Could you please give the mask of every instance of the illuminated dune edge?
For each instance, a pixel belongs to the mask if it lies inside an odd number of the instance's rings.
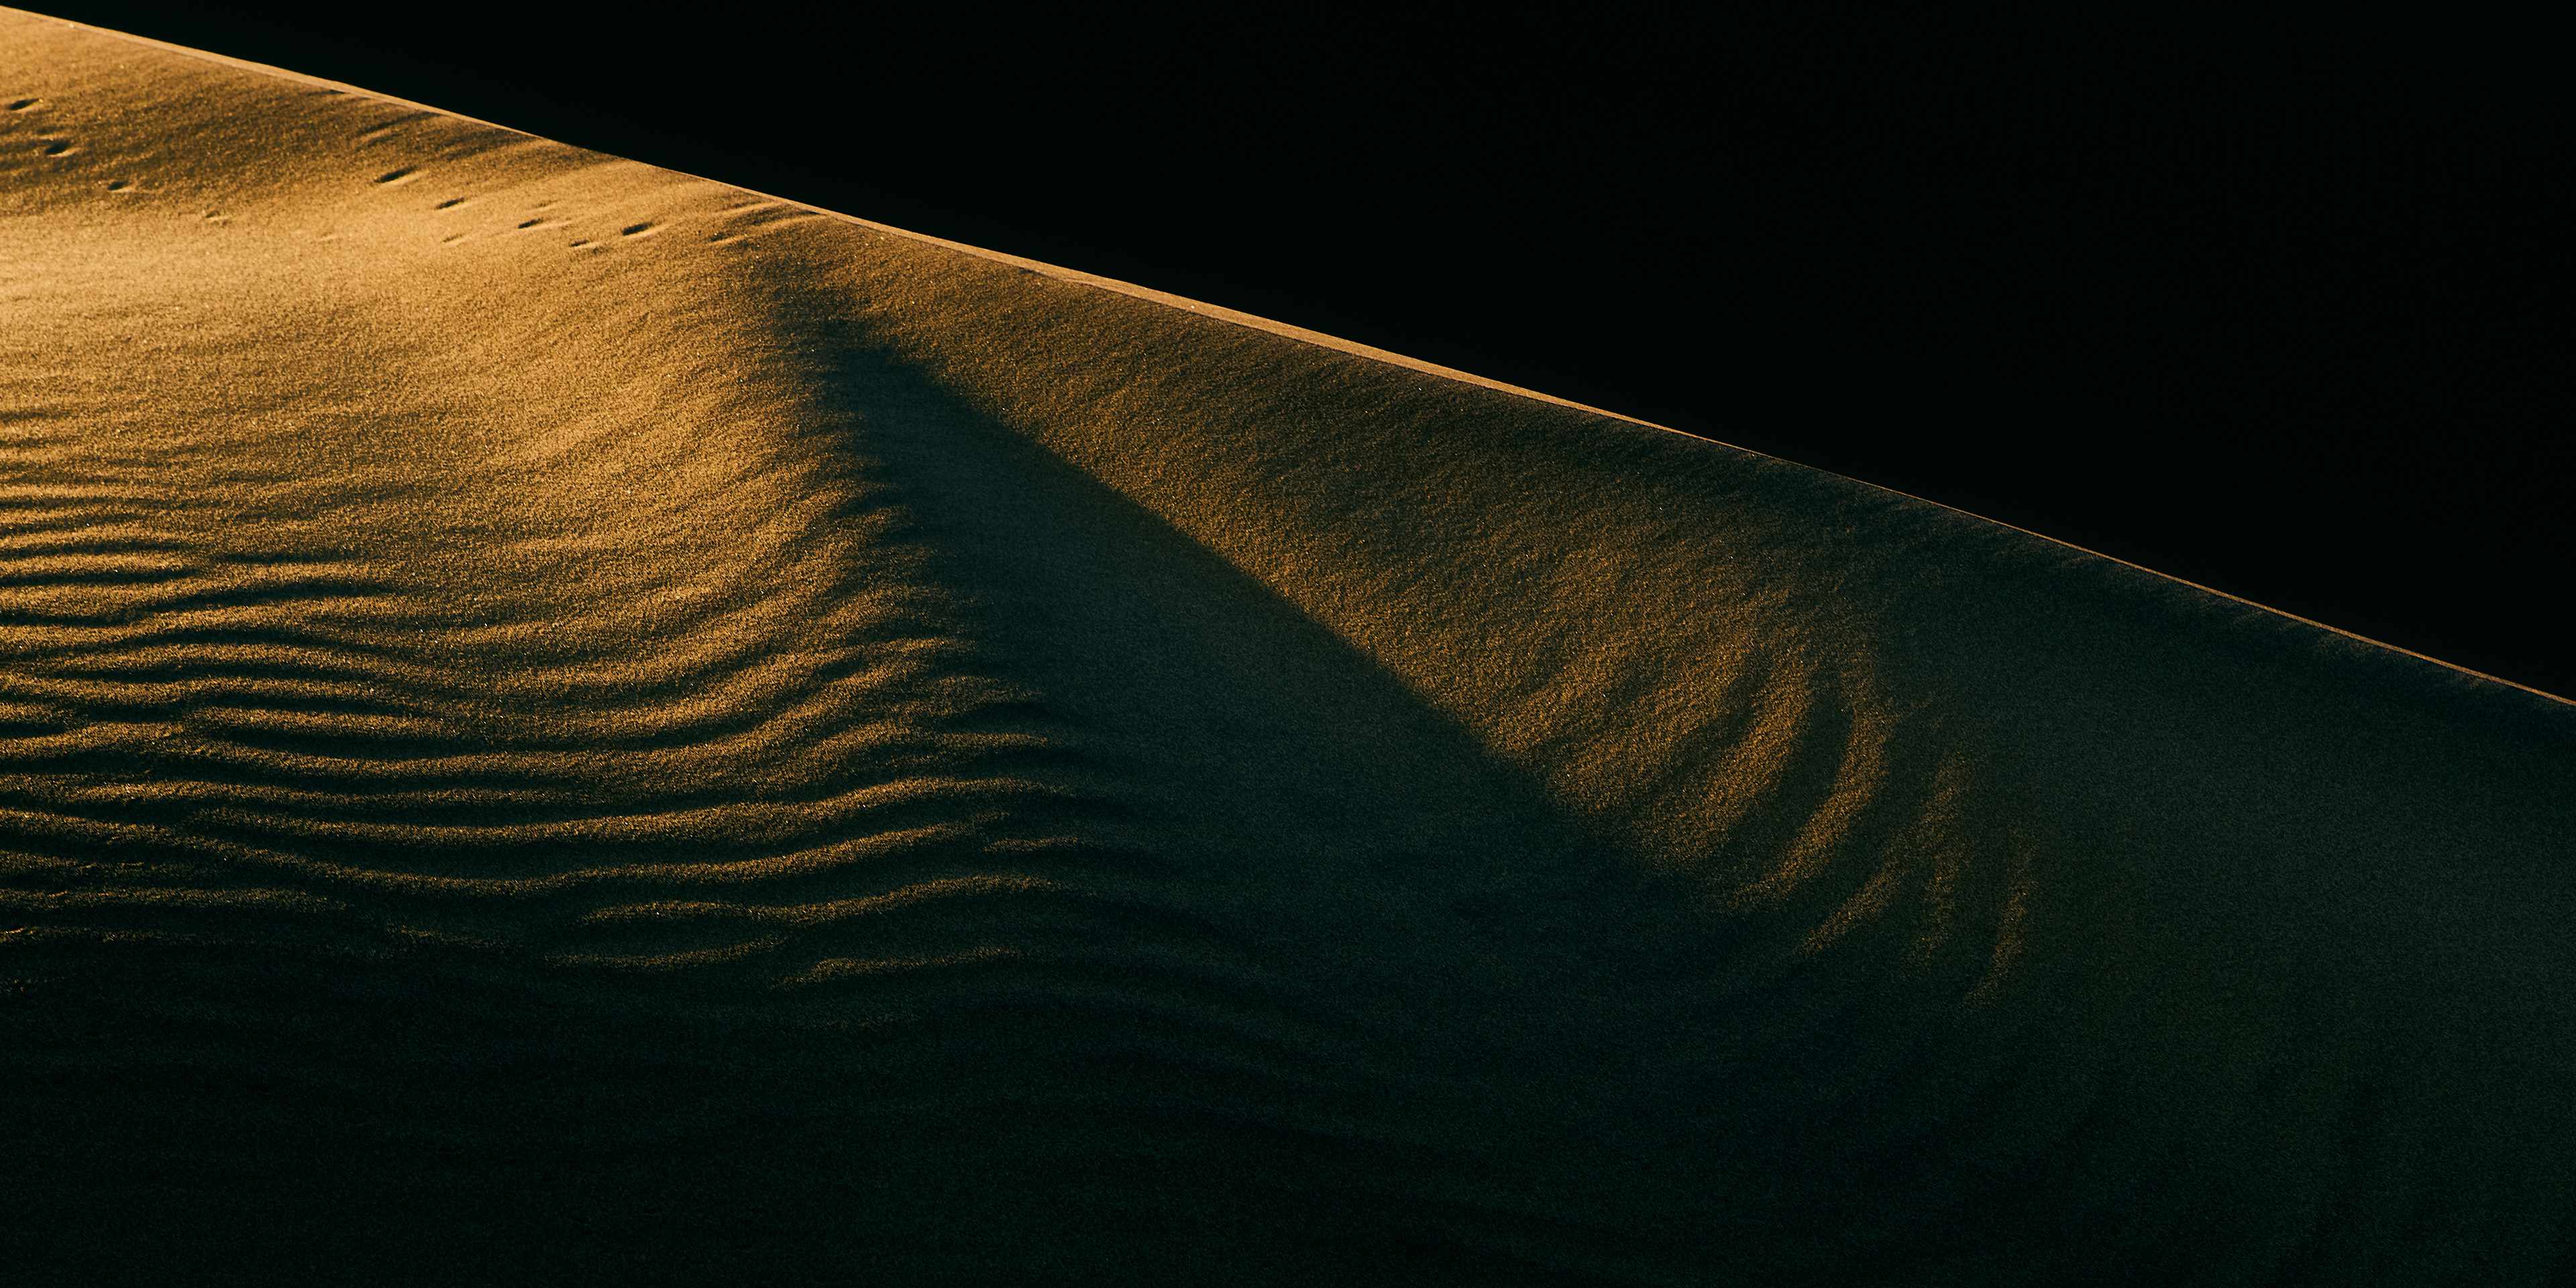
[[[335,1282],[427,1265],[475,1276],[1706,1282],[2548,1282],[2573,1264],[2576,709],[1845,479],[427,110],[0,10],[0,1091],[0,1254],[80,1271],[145,1266]]]

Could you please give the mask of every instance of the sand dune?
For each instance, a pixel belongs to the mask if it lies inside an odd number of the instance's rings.
[[[0,1088],[0,1254],[87,1280],[142,1266],[193,1279],[762,1278],[1720,1282],[2543,1282],[2575,1274],[2576,708],[1853,481],[1068,272],[982,254],[355,91],[0,10]]]

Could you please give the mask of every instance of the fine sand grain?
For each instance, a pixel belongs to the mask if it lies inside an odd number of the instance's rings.
[[[328,84],[0,10],[0,1261],[75,1284],[151,1268],[176,1281],[570,1280],[2533,1283],[2567,1279],[2576,1202],[2576,708],[1904,496],[1135,289],[957,247]]]

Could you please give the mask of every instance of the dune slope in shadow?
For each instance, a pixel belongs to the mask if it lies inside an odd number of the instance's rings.
[[[504,1277],[1563,1282],[2544,1282],[2569,1275],[2576,710],[1843,478],[360,93],[0,11],[0,1082],[1,1254],[90,1276],[138,1267],[270,1281]]]

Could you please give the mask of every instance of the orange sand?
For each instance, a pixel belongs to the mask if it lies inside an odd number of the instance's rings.
[[[0,1257],[88,1281],[119,1270],[336,1282],[427,1277],[1481,1282],[2538,1282],[2567,1275],[2576,1190],[2576,708],[1905,496],[1155,293],[947,244],[311,80],[0,10],[0,1093]]]

